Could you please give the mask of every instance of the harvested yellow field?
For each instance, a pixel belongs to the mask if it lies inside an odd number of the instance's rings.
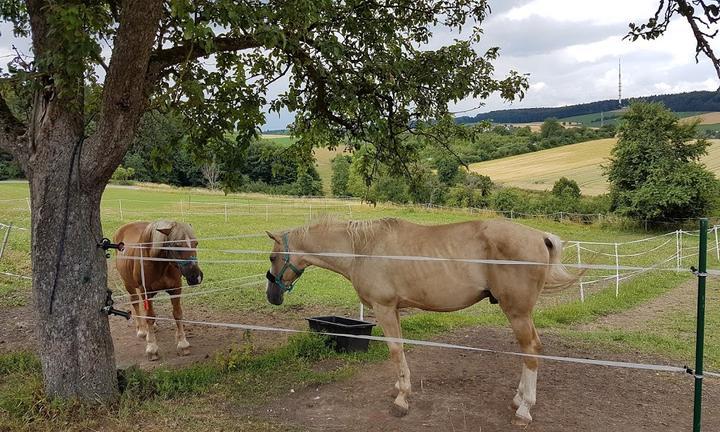
[[[716,124],[720,123],[720,112],[709,112],[711,113],[706,113],[692,116],[681,119],[682,122],[690,122],[699,119],[701,124]]]
[[[567,177],[576,181],[585,195],[597,195],[607,192],[608,186],[606,179],[602,174],[601,166],[608,163],[610,152],[616,143],[616,138],[591,141],[490,161],[475,163],[470,166],[471,171],[488,176],[498,184],[536,190],[550,190],[555,182],[562,177]],[[709,154],[701,160],[710,170],[720,175],[720,140],[710,140]]]
[[[317,148],[313,149],[314,157],[315,155],[316,166],[323,183],[323,189],[325,193],[330,193],[331,187],[331,180],[332,172],[331,161],[335,156],[344,152],[345,148],[344,147],[340,147],[334,150],[329,150],[326,148]]]

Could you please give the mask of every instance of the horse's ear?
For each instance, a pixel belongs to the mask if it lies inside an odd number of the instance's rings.
[[[279,242],[279,241],[274,234],[268,231],[265,231],[269,238],[270,238],[276,242],[280,243]]]
[[[157,228],[156,230],[161,233],[165,235],[166,236],[168,236],[172,230],[172,228]]]

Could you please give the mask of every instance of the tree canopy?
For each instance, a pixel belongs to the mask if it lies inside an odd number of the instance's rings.
[[[715,176],[699,163],[700,157],[705,154],[709,143],[703,139],[695,139],[697,123],[680,123],[675,115],[660,104],[637,103],[632,105],[624,115],[619,128],[619,141],[612,151],[611,161],[606,171],[610,185],[612,208],[624,214],[646,220],[659,222],[670,219],[703,216],[711,208],[718,185]]]

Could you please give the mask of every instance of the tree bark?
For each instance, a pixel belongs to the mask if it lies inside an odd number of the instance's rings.
[[[103,235],[100,220],[100,200],[105,184],[85,184],[78,167],[82,149],[82,124],[77,117],[63,112],[56,116],[50,113],[36,137],[37,151],[33,158],[30,179],[32,233],[33,293],[38,347],[47,395],[52,398],[110,402],[117,398],[118,392],[113,348],[108,319],[101,310],[104,304],[106,290],[107,266],[102,250],[96,246]]]
[[[24,166],[30,185],[32,238],[33,294],[38,350],[42,366],[47,397],[105,403],[117,400],[118,392],[114,353],[108,318],[101,310],[106,298],[107,266],[103,251],[96,246],[103,237],[100,214],[100,199],[109,178],[122,159],[134,135],[140,117],[146,108],[151,86],[145,79],[162,9],[161,0],[124,0],[110,63],[105,82],[102,106],[95,134],[84,140],[85,122],[83,111],[82,76],[60,92],[49,78],[37,92],[33,104],[33,114],[26,132],[18,125],[4,102],[0,103],[0,147],[9,150]],[[30,0],[28,4],[36,59],[46,54],[44,44],[48,36],[44,5],[41,0]]]

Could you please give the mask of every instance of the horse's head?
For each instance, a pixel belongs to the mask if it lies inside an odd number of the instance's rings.
[[[181,273],[187,281],[189,285],[196,285],[202,282],[203,278],[203,273],[198,263],[197,254],[197,250],[198,242],[192,228],[189,224],[181,222],[168,222],[170,223],[158,224],[154,229],[160,236],[153,235],[153,249],[165,250],[167,257],[173,260],[172,264],[177,266]],[[163,237],[164,239],[158,242],[158,237]],[[162,246],[155,246],[159,244]]]
[[[266,275],[268,280],[266,293],[268,301],[272,304],[277,305],[282,305],[284,298],[284,293],[292,290],[295,282],[302,274],[307,264],[302,260],[301,256],[292,254],[288,233],[278,235],[267,232],[268,236],[274,241],[273,249],[270,255],[271,266]]]

